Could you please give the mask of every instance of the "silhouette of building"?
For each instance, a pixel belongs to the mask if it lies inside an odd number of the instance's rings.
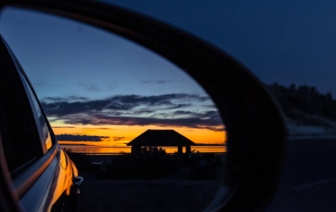
[[[174,130],[147,130],[127,144],[127,146],[132,146],[131,151],[134,154],[141,153],[141,147],[146,146],[158,146],[163,147],[172,146],[176,146],[179,154],[183,154],[183,145],[187,151],[184,153],[189,154],[191,149],[190,145],[191,146],[196,146],[196,144],[195,143],[184,136],[180,134]]]

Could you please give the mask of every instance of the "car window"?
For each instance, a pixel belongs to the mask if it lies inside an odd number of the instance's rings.
[[[0,72],[0,123],[1,141],[3,146],[8,168],[13,176],[18,173],[23,169],[41,156],[42,156],[42,151],[41,144],[39,141],[37,130],[31,113],[31,109],[25,92],[18,74],[19,73],[5,69]]]
[[[51,134],[48,127],[47,122],[43,114],[42,109],[39,104],[37,99],[27,81],[23,75],[24,74],[20,73],[20,76],[23,83],[29,99],[30,99],[30,101],[34,116],[39,133],[43,149],[48,150],[52,147],[52,143]]]

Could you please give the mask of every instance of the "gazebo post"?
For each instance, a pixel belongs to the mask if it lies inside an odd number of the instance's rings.
[[[179,155],[183,154],[183,146],[179,145],[178,148],[178,153]]]
[[[186,154],[188,157],[191,151],[191,146],[187,145],[186,148]]]

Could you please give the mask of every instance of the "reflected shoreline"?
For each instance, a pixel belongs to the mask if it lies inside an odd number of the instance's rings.
[[[113,155],[117,155],[125,153],[131,153],[131,146],[101,146],[79,145],[61,145],[62,148],[69,149],[74,152],[78,153],[91,154],[98,154]],[[203,145],[201,146],[193,146],[192,145],[191,150],[197,151],[201,153],[225,153],[226,151],[226,146],[222,145],[211,145],[207,146]],[[165,149],[168,154],[172,154],[176,152],[177,152],[177,147],[173,147],[169,146],[170,147],[163,147],[161,148]]]

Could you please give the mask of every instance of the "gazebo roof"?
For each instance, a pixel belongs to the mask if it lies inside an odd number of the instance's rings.
[[[192,146],[196,145],[196,144],[184,136],[180,134],[174,130],[147,130],[127,144],[127,146]]]

